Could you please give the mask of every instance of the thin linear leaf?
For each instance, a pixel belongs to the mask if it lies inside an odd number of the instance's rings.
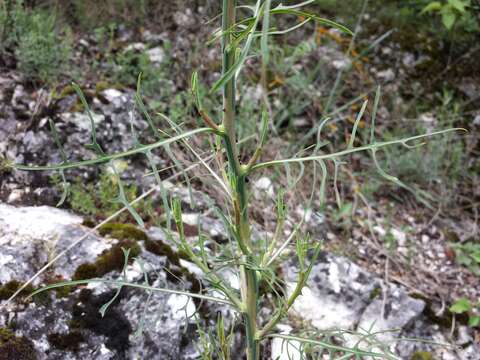
[[[247,57],[252,42],[254,37],[255,30],[258,24],[263,6],[261,6],[261,0],[258,0],[255,9],[254,20],[247,30],[248,36],[245,44],[239,55],[237,60],[225,73],[220,79],[216,81],[212,88],[210,92],[213,93],[217,91],[225,85],[236,74],[243,64]]]
[[[201,128],[189,131],[177,136],[150,144],[141,146],[130,150],[100,157],[93,159],[57,165],[34,166],[30,166],[19,164],[6,164],[6,167],[13,168],[20,170],[38,171],[53,170],[68,169],[108,162],[108,161],[126,157],[165,146],[185,138],[202,133],[210,133],[215,132],[210,128]]]
[[[354,153],[364,151],[377,149],[397,144],[405,144],[409,142],[455,131],[467,131],[466,129],[460,128],[453,128],[420,135],[407,138],[399,139],[371,144],[359,147],[348,149],[334,153],[322,155],[318,155],[300,158],[292,158],[279,160],[275,160],[258,164],[252,167],[250,171],[258,170],[266,167],[275,166],[287,163],[299,163],[318,160],[332,159]]]
[[[401,359],[398,357],[386,354],[363,350],[339,346],[334,344],[322,341],[305,338],[290,335],[278,334],[270,334],[266,337],[284,339],[288,341],[297,341],[303,343],[320,346],[320,347],[331,350],[345,352],[358,356],[362,356],[377,357],[384,359],[395,360]]]
[[[172,294],[184,295],[192,298],[196,298],[214,302],[227,305],[234,307],[234,306],[230,301],[216,297],[206,295],[191,293],[185,291],[161,288],[154,287],[146,285],[127,282],[123,281],[103,279],[94,278],[92,279],[69,281],[61,282],[45,286],[31,293],[28,298],[29,298],[45,291],[66,286],[70,286],[85,285],[91,283],[103,283],[109,285],[122,286],[135,288],[157,292]]]
[[[53,120],[49,118],[49,123],[52,135],[57,146],[60,152],[60,155],[64,163],[68,163],[68,159],[65,151],[62,145],[57,131]],[[58,207],[62,205],[67,198],[69,194],[70,188],[70,183],[66,179],[65,174],[63,170],[59,170],[62,180],[62,185],[63,191],[60,199],[56,205]]]
[[[97,141],[95,124],[92,111],[91,110],[82,91],[78,85],[79,84],[73,83],[72,82],[72,86],[79,97],[82,104],[83,105],[88,116],[91,124],[91,131],[92,143],[86,146],[94,150],[99,156],[103,156],[105,154],[103,150]]]
[[[108,309],[118,297],[120,294],[123,287],[124,286],[119,286],[115,294],[114,295],[107,303],[103,304],[99,310],[100,313],[102,318],[104,317],[106,312]],[[129,259],[130,249],[126,249],[122,247],[121,249],[123,253],[124,257],[124,263],[122,271],[123,277],[123,281],[127,281],[126,272],[126,267],[127,269]]]
[[[359,123],[362,118],[366,108],[367,104],[368,104],[368,100],[365,100],[362,106],[360,111],[357,115],[352,132],[348,146],[348,148],[353,148],[357,130],[358,126]]]
[[[281,5],[280,6],[271,10],[269,13],[273,15],[278,14],[285,14],[294,15],[300,17],[308,18],[314,20],[314,21],[337,29],[350,35],[353,35],[353,32],[345,26],[331,20],[317,16],[317,15],[302,11],[286,8]]]

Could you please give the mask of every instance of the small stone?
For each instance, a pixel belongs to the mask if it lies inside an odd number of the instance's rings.
[[[125,52],[132,51],[136,51],[140,52],[145,50],[146,47],[144,43],[137,42],[135,43],[129,44],[124,50]]]
[[[472,332],[471,328],[470,328],[466,326],[462,325],[458,327],[458,335],[457,342],[455,342],[459,345],[465,345],[470,343],[473,341]]]
[[[196,213],[183,213],[182,216],[182,221],[186,224],[192,226],[198,226],[199,219],[200,215]]]
[[[81,113],[75,112],[77,113],[65,113],[60,115],[65,122],[69,122],[75,125],[78,129],[86,131],[91,131],[90,119],[87,114]],[[92,113],[92,117],[96,125],[101,124],[105,119],[105,115]]]
[[[9,203],[14,203],[21,200],[22,197],[24,193],[24,191],[20,189],[14,189],[9,195],[7,201]]]
[[[480,126],[480,114],[479,114],[477,115],[476,115],[473,121],[473,124],[477,126]]]
[[[287,341],[281,338],[274,338],[271,343],[271,360],[300,360],[305,358],[300,351],[302,345],[299,341],[291,340]]]
[[[114,88],[110,89],[107,89],[103,91],[102,90],[102,95],[110,102],[114,102],[114,100],[122,96],[123,94],[123,93],[116,89],[112,89]]]
[[[382,54],[385,55],[390,55],[392,52],[392,48],[388,47],[383,47],[381,50]]]
[[[257,195],[261,195],[258,193],[262,192],[267,193],[265,194],[272,198],[274,195],[274,191],[272,181],[267,177],[261,177],[255,182],[254,187],[257,193]]]
[[[406,245],[406,236],[405,232],[401,231],[397,229],[391,229],[390,232],[396,241],[398,245],[402,247]]]
[[[395,72],[390,68],[385,70],[384,70],[377,73],[377,76],[383,80],[383,81],[388,82],[393,81],[395,78]]]
[[[310,122],[304,117],[299,117],[301,118],[297,118],[293,121],[293,125],[296,127],[305,127],[309,126]]]
[[[332,63],[333,67],[338,70],[342,70],[345,69],[350,66],[351,62],[350,60],[346,59],[339,59],[337,60],[333,60]]]
[[[373,230],[379,234],[379,235],[383,237],[384,236],[385,236],[387,232],[386,231],[383,227],[377,225],[373,227]]]
[[[403,57],[402,62],[405,67],[410,67],[414,66],[415,61],[415,57],[414,54],[410,53],[405,53]]]
[[[173,14],[173,19],[176,25],[183,28],[191,27],[191,26],[195,25],[196,20],[192,13],[191,9],[188,8],[184,11],[178,11]]]
[[[166,55],[164,49],[161,47],[156,47],[146,51],[146,54],[151,62],[156,65],[158,65],[165,61]]]

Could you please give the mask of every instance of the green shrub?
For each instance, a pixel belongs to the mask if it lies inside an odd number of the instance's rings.
[[[65,66],[71,55],[71,46],[70,33],[67,28],[62,35],[57,30],[55,16],[42,11],[32,12],[25,11],[18,16],[15,22],[16,36],[16,46],[15,53],[18,63],[18,67],[31,81],[52,82],[56,80],[65,68]]]

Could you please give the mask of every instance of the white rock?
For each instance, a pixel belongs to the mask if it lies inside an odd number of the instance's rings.
[[[377,73],[377,76],[386,82],[389,82],[394,80],[395,78],[395,72],[390,68],[385,70],[384,70]]]
[[[271,343],[271,360],[300,360],[305,358],[300,351],[301,345],[300,341],[292,340],[287,341],[280,338],[274,338]]]
[[[397,229],[394,228],[390,230],[390,232],[396,241],[398,245],[402,247],[406,245],[406,236],[405,232],[401,231]]]
[[[182,221],[186,224],[192,226],[198,226],[199,218],[200,215],[197,213],[182,213]]]
[[[192,13],[192,9],[186,8],[186,10],[182,11],[178,11],[173,14],[173,19],[176,25],[183,28],[185,27],[189,27],[194,25],[196,20]]]
[[[53,256],[65,250],[78,239],[83,239],[73,250],[68,252],[57,261],[54,270],[56,274],[66,279],[71,278],[78,266],[97,256],[111,245],[103,239],[89,233],[91,230],[81,226],[83,219],[79,216],[70,213],[64,210],[46,206],[34,207],[16,207],[0,203],[0,284],[13,280],[27,280],[32,276]]]
[[[347,59],[339,59],[337,60],[333,60],[332,63],[333,67],[338,70],[344,69],[351,65],[351,61]]]
[[[102,94],[109,102],[113,102],[116,99],[122,96],[123,94],[122,92],[116,89],[110,88],[112,89],[107,89],[103,91],[102,90]]]
[[[378,225],[374,226],[373,228],[381,237],[382,235],[382,237],[386,235],[386,230],[382,227]]]
[[[410,53],[405,53],[403,57],[402,62],[405,67],[409,67],[414,66],[415,61],[415,57],[414,54]]]
[[[478,115],[476,115],[473,121],[473,124],[477,126],[480,126],[480,114]]]
[[[145,50],[146,47],[144,43],[137,42],[135,43],[129,44],[124,50],[125,52],[132,51],[141,51]]]
[[[310,322],[312,326],[320,330],[335,329],[339,328],[346,329],[350,328],[355,322],[358,317],[357,311],[350,308],[337,300],[330,298],[321,298],[318,294],[313,292],[311,288],[305,286],[302,290],[302,295],[298,297],[293,306],[293,310],[305,319]],[[289,294],[292,294],[295,284],[288,284]]]
[[[9,203],[13,203],[21,199],[24,192],[23,190],[19,189],[16,189],[12,190],[7,199],[8,204]]]
[[[190,297],[183,295],[172,294],[169,298],[167,302],[171,309],[173,317],[178,320],[189,318],[195,315],[196,311],[195,305]]]
[[[260,192],[263,192],[270,197],[274,197],[274,191],[272,181],[267,177],[261,177],[255,182],[254,187],[254,188],[258,194],[258,196]]]
[[[458,335],[457,344],[460,345],[465,345],[473,341],[472,333],[472,329],[466,326],[462,325],[458,327]]]
[[[81,224],[83,220],[81,217],[59,209],[46,206],[32,207],[25,207],[19,208],[3,204],[0,204],[0,244],[4,243],[8,240],[9,241],[15,237],[21,237],[26,236],[40,238],[49,237],[56,232],[60,226],[76,225]]]
[[[157,65],[162,63],[165,59],[166,55],[164,49],[161,47],[156,47],[146,51],[146,54],[149,58],[152,63]]]
[[[76,126],[81,130],[89,131],[91,130],[90,119],[87,114],[83,113],[75,112],[77,113],[64,113],[59,116],[66,122],[72,123]],[[95,125],[102,123],[105,119],[105,115],[92,113],[92,117]]]

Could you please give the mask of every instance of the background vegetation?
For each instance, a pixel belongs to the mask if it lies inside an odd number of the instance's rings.
[[[454,263],[476,275],[480,275],[478,212],[480,201],[478,186],[480,170],[478,129],[480,102],[478,91],[480,80],[480,4],[475,0],[409,1],[352,1],[318,0],[308,8],[357,30],[353,40],[317,24],[308,23],[303,30],[273,40],[268,71],[264,75],[255,60],[246,62],[245,76],[239,84],[237,135],[244,140],[258,133],[262,99],[256,83],[263,77],[267,86],[271,129],[276,136],[264,151],[265,159],[301,152],[317,144],[317,129],[322,126],[322,148],[329,151],[337,149],[348,141],[363,99],[374,97],[378,83],[383,86],[374,135],[385,141],[414,134],[452,127],[466,127],[470,134],[460,137],[451,133],[414,149],[390,147],[372,157],[358,154],[349,165],[336,163],[327,170],[336,174],[322,204],[319,200],[315,212],[325,212],[341,241],[326,244],[330,249],[368,263],[369,259],[355,251],[354,224],[370,235],[375,224],[362,225],[364,217],[382,218],[384,231],[379,233],[380,254],[386,251],[400,257],[398,273],[415,273],[413,254],[428,226],[435,223],[446,240],[445,253]],[[106,89],[135,90],[140,72],[142,76],[142,95],[149,112],[165,114],[178,127],[193,127],[201,123],[190,90],[190,75],[195,68],[207,84],[199,85],[204,110],[217,119],[222,115],[218,97],[207,91],[221,70],[217,58],[210,56],[204,41],[215,27],[206,21],[196,29],[192,13],[184,13],[186,1],[113,0],[25,1],[5,0],[0,6],[0,67],[21,74],[21,82],[30,92],[45,88],[53,98],[59,101],[76,93],[70,83],[74,81],[80,84],[89,102]],[[121,205],[107,200],[118,195],[112,175],[104,171],[93,179],[73,178],[67,206],[97,221],[114,213]],[[462,292],[449,299],[452,313],[470,313],[472,326],[479,326],[475,299],[466,299]],[[289,190],[298,183],[296,170],[285,179],[283,170],[270,170],[268,176]],[[301,169],[305,174],[298,199],[289,199],[291,207],[308,198],[313,174],[310,169]],[[188,8],[201,9],[212,17],[220,11],[218,1],[188,1]],[[369,127],[363,119],[359,123],[355,146],[367,145],[371,135]],[[154,221],[154,205],[144,201],[137,209],[149,221]],[[406,254],[394,233],[400,227],[409,239]],[[124,190],[129,201],[140,194],[142,189],[131,183]],[[240,159],[248,160],[251,143],[239,147]],[[85,111],[85,105],[77,99],[68,110],[74,112]],[[195,189],[212,193],[202,182],[193,180]],[[63,182],[53,176],[49,183],[60,188]],[[332,53],[318,53],[324,45],[336,50]],[[464,224],[474,224],[473,231],[465,231]],[[154,117],[155,124],[163,123],[164,117]],[[438,289],[423,290],[433,297]],[[122,222],[134,222],[132,216],[125,216]],[[193,36],[185,30],[189,27],[197,31]],[[369,104],[365,112],[370,115],[374,108]],[[180,147],[172,149],[175,154],[182,152]],[[323,125],[318,119],[332,119]],[[260,204],[254,212],[262,213]]]

